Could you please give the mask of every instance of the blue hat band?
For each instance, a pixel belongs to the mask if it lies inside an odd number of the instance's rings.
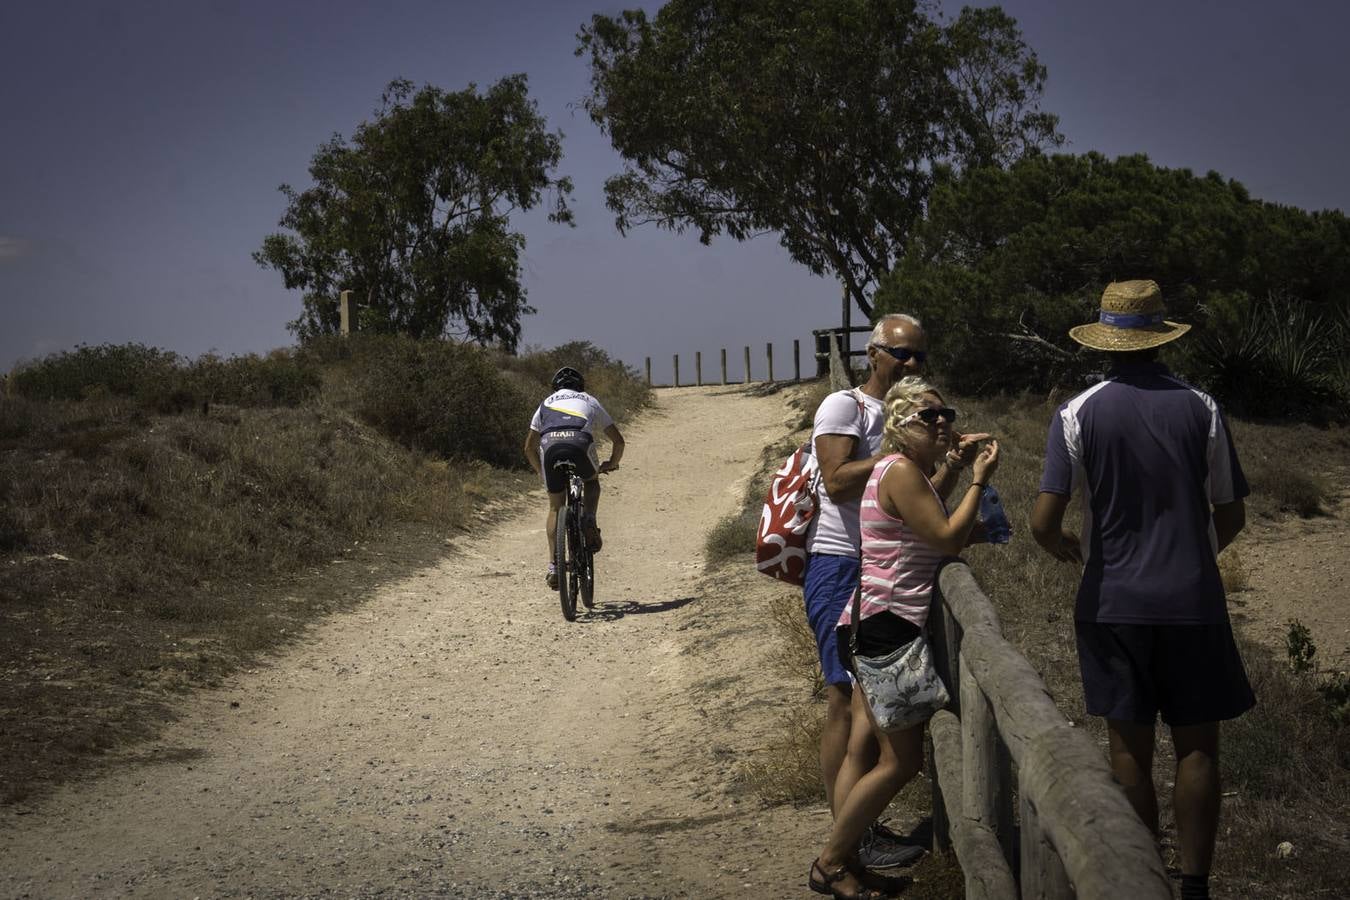
[[[1164,317],[1162,312],[1144,315],[1136,314],[1114,313],[1103,310],[1100,314],[1100,323],[1118,328],[1141,328],[1156,325],[1163,324]]]

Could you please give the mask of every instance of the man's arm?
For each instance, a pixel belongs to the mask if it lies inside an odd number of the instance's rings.
[[[1245,504],[1243,499],[1239,498],[1231,502],[1213,506],[1213,520],[1217,538],[1218,550],[1222,551],[1236,538],[1245,525]]]
[[[625,449],[625,440],[616,425],[610,424],[605,428],[604,432],[611,442],[610,458],[600,464],[599,473],[606,473],[617,469]]]
[[[1063,521],[1070,497],[1064,494],[1041,492],[1037,497],[1031,516],[1031,528],[1034,540],[1059,561],[1082,563],[1082,553],[1079,538],[1063,529]]]
[[[527,433],[527,435],[524,446],[524,454],[531,467],[536,473],[542,477],[542,462],[539,454],[540,438],[540,433],[531,429]]]
[[[815,451],[823,483],[830,499],[837,504],[860,499],[875,463],[883,457],[879,455],[859,460],[851,460],[858,441],[852,435],[828,434],[815,437]]]

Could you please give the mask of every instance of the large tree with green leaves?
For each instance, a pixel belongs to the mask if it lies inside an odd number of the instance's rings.
[[[1217,175],[1154,166],[1143,154],[1109,159],[1092,153],[1030,157],[1006,169],[983,167],[941,179],[932,194],[927,215],[894,273],[883,280],[875,295],[878,312],[905,311],[922,315],[933,336],[934,363],[954,389],[974,393],[1075,384],[1102,361],[1067,338],[1068,328],[1095,319],[1103,286],[1113,280],[1152,278],[1162,286],[1170,317],[1195,324],[1196,331],[1166,349],[1175,366],[1228,400],[1235,411],[1258,412],[1292,403],[1350,396],[1350,219],[1336,211],[1312,212],[1253,199],[1242,184]]]
[[[792,258],[816,273],[836,275],[864,314],[871,315],[870,295],[877,280],[904,254],[911,230],[922,216],[935,172],[945,166],[1004,163],[1058,142],[1055,117],[1037,108],[1046,72],[1022,39],[1015,22],[998,8],[964,9],[954,21],[940,20],[930,4],[908,0],[670,0],[651,20],[641,9],[596,16],[580,30],[578,55],[589,56],[593,88],[583,104],[625,160],[624,172],[606,180],[606,198],[620,232],[648,222],[676,231],[695,228],[704,243],[723,233],[738,240],[775,231]]]
[[[480,93],[474,84],[459,93],[397,80],[389,84],[373,119],[358,126],[349,142],[337,134],[318,149],[309,168],[315,185],[301,192],[282,184],[288,206],[279,224],[288,231],[268,235],[253,258],[262,266],[280,271],[288,289],[304,290],[304,311],[290,327],[301,339],[338,330],[337,292],[351,290],[359,305],[358,324],[364,330],[421,337],[451,335],[482,343],[495,342],[513,350],[518,340],[522,315],[532,312],[520,281],[519,257],[526,239],[510,229],[510,213],[551,201],[550,220],[571,224],[570,178],[553,176],[562,154],[560,133],[552,133],[528,96],[526,76],[514,74]]]

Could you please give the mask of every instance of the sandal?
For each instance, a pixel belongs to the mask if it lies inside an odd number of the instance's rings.
[[[900,875],[886,875],[867,868],[855,857],[846,864],[862,885],[889,896],[900,893],[908,888],[914,882],[912,877]]]
[[[846,893],[842,889],[835,887],[836,883],[848,875],[850,871],[847,864],[839,866],[832,872],[826,872],[820,864],[818,857],[812,864],[808,879],[808,886],[813,892],[830,896],[839,900],[886,900],[886,894],[866,886],[853,893]]]

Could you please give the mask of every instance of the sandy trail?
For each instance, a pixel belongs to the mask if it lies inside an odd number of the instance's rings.
[[[657,408],[630,430],[622,470],[606,478],[600,518],[607,544],[597,563],[597,609],[574,623],[563,622],[555,594],[543,586],[542,491],[528,497],[520,514],[459,546],[441,562],[381,589],[359,608],[318,625],[303,644],[221,689],[194,697],[180,720],[111,775],[67,785],[30,814],[0,810],[0,891],[7,896],[277,896],[634,897],[801,896],[810,847],[828,825],[823,810],[764,809],[732,784],[739,761],[771,727],[785,698],[753,676],[765,650],[761,606],[736,603],[736,585],[718,585],[714,597],[702,576],[701,547],[708,526],[733,509],[763,447],[788,432],[782,396],[754,397],[734,388],[662,390]]]

